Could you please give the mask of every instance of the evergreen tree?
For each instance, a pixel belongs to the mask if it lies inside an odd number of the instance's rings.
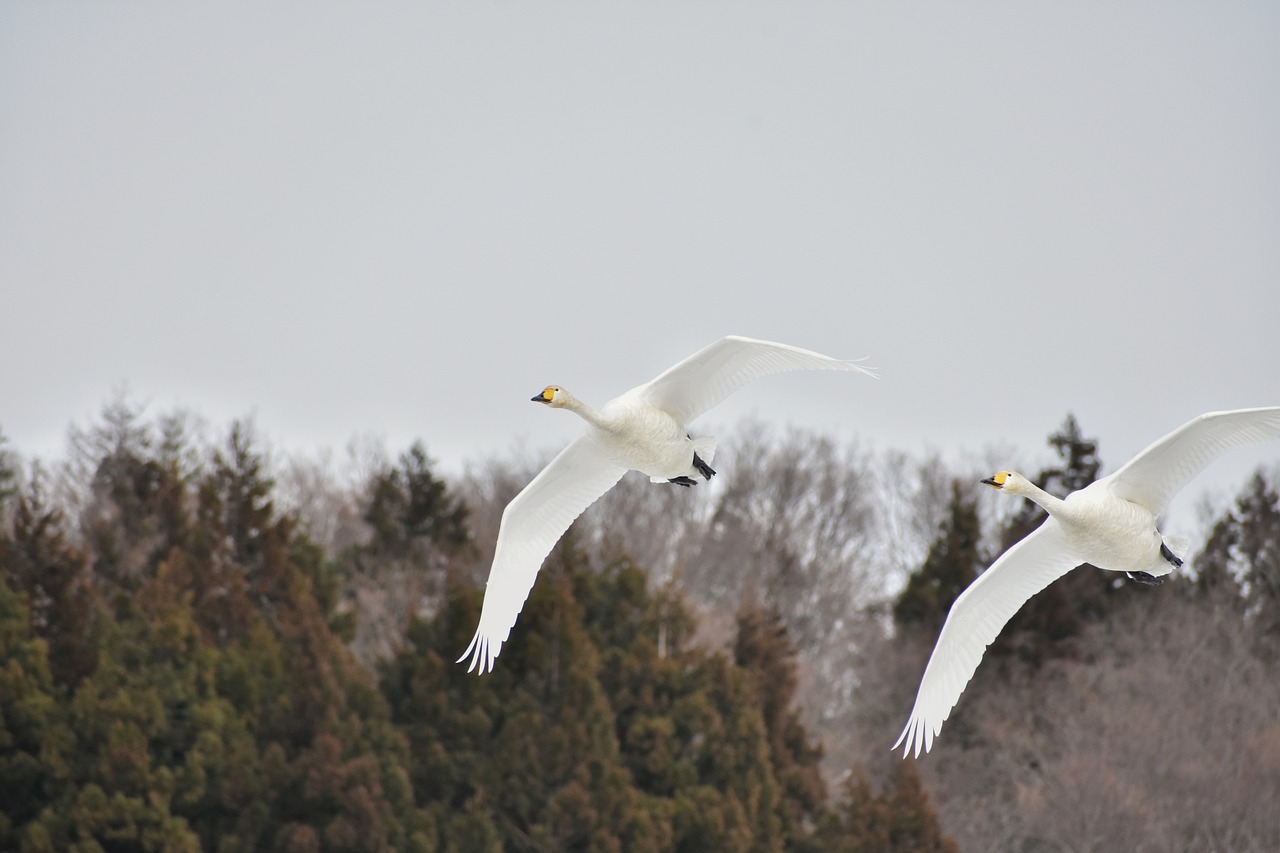
[[[3,519],[3,510],[8,501],[17,493],[18,466],[11,453],[6,447],[8,439],[0,430],[0,519]]]
[[[332,569],[318,549],[295,530],[291,520],[274,515],[271,482],[246,430],[233,427],[227,454],[219,456],[200,494],[209,496],[203,516],[228,544],[220,559],[230,565],[229,575],[240,578],[241,605],[229,611],[235,620],[223,636],[245,635],[236,645],[254,657],[275,646],[270,657],[248,670],[270,678],[262,685],[242,684],[236,695],[256,702],[241,712],[253,714],[259,748],[264,752],[277,797],[272,811],[280,826],[269,834],[284,846],[306,846],[313,834],[322,850],[405,850],[411,838],[414,817],[406,778],[404,744],[391,725],[386,704],[332,629],[332,607],[337,604]]]
[[[444,481],[437,478],[431,468],[431,462],[422,443],[415,441],[400,458],[398,467],[375,475],[371,488],[371,500],[364,518],[375,533],[370,548],[375,554],[407,556],[414,542],[420,540],[448,550],[455,550],[468,542],[466,506],[450,494]]]
[[[0,576],[10,587],[23,595],[29,614],[30,631],[48,644],[49,666],[56,683],[72,687],[93,669],[95,656],[90,637],[95,615],[95,595],[89,572],[90,554],[70,542],[64,530],[62,513],[49,506],[45,493],[43,472],[37,466],[29,484],[20,491],[14,505],[9,534],[0,537]]]
[[[975,498],[958,482],[953,481],[947,516],[920,569],[910,575],[906,585],[894,603],[893,614],[897,625],[907,626],[930,638],[937,636],[954,601],[984,570],[988,562],[981,549],[980,527]]]
[[[1215,523],[1203,552],[1195,563],[1199,584],[1204,588],[1224,587],[1238,594],[1241,605],[1262,646],[1270,655],[1280,651],[1280,493],[1259,469],[1237,497],[1234,507]]]
[[[956,844],[943,834],[935,813],[923,788],[913,759],[895,762],[889,787],[879,793],[874,792],[865,772],[855,767],[843,785],[843,800],[824,817],[815,836],[815,849],[833,853],[958,853]]]
[[[1234,548],[1239,535],[1238,523],[1235,510],[1229,510],[1214,521],[1202,550],[1190,564],[1196,580],[1191,584],[1181,584],[1174,588],[1178,594],[1199,599],[1211,604],[1228,604],[1243,611],[1244,595],[1235,565]]]
[[[159,472],[152,483],[175,482],[164,501],[141,500],[132,504],[135,519],[169,519],[152,556],[135,564],[139,574],[110,572],[98,581],[109,594],[104,607],[87,598],[82,618],[67,615],[88,565],[99,554],[78,552],[68,545],[53,514],[23,494],[14,512],[14,535],[0,540],[0,563],[6,580],[16,579],[41,616],[32,631],[49,635],[50,656],[67,642],[48,625],[76,627],[88,663],[55,694],[74,734],[58,784],[45,792],[45,806],[23,832],[33,850],[273,850],[362,851],[425,850],[424,818],[413,809],[404,740],[391,723],[386,703],[331,628],[337,591],[332,569],[319,551],[273,510],[272,485],[248,430],[237,424],[208,471],[194,469],[172,429],[161,443],[136,443],[126,460],[114,445],[92,470],[117,472],[100,483],[138,482],[130,472]],[[135,540],[121,511],[101,514],[103,528],[90,545]],[[105,494],[110,504],[138,494],[130,488]]]
[[[32,636],[28,612],[19,595],[0,577],[0,849],[54,850],[53,841],[37,822],[69,773],[68,762],[72,736],[64,717],[48,662],[46,641]]]
[[[409,635],[413,645],[384,668],[383,685],[399,725],[408,736],[413,754],[421,757],[413,776],[415,795],[437,829],[436,844],[442,849],[462,849],[461,838],[493,847],[575,850],[643,849],[646,831],[637,817],[635,792],[618,752],[614,716],[597,677],[599,657],[582,622],[582,611],[573,594],[572,574],[580,570],[576,554],[558,549],[544,566],[496,672],[479,679],[452,663],[479,614],[474,592],[450,584],[446,605],[437,619],[416,621]]]
[[[1246,592],[1247,607],[1256,631],[1269,649],[1280,649],[1280,495],[1274,485],[1258,470],[1238,500],[1239,533],[1234,544],[1236,553],[1243,564],[1242,582]]]
[[[132,591],[154,564],[160,550],[161,525],[156,508],[157,500],[169,489],[163,481],[165,472],[152,458],[152,430],[142,419],[140,409],[119,398],[103,408],[102,423],[72,434],[75,465],[89,473],[88,498],[80,513],[80,528],[94,557],[94,574],[114,587]]]
[[[795,652],[779,613],[754,601],[747,601],[737,614],[738,633],[734,651],[735,662],[753,676],[757,704],[761,710],[769,744],[774,775],[781,788],[780,812],[783,837],[797,843],[814,824],[825,803],[826,793],[820,767],[822,752],[820,747],[810,743],[798,710],[793,707],[797,685]]]
[[[360,620],[352,625],[353,648],[360,659],[369,665],[394,653],[402,645],[410,620],[420,612],[434,610],[443,601],[445,573],[451,559],[461,553],[469,542],[466,505],[452,494],[443,480],[435,476],[423,445],[417,441],[400,457],[398,466],[374,473],[367,488],[368,501],[363,517],[372,532],[369,542],[349,548],[339,561],[338,572],[344,597],[360,607]]]

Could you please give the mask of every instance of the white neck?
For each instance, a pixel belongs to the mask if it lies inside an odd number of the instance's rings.
[[[564,397],[560,407],[575,413],[581,417],[593,426],[602,429],[606,428],[603,417],[597,411],[571,394],[561,389],[558,395]]]
[[[1031,500],[1052,515],[1059,514],[1065,510],[1065,502],[1041,489],[1029,481],[1025,481],[1025,485],[1021,487],[1019,493]]]

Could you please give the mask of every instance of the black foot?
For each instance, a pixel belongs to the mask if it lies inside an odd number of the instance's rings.
[[[1162,557],[1176,568],[1181,568],[1183,565],[1183,561],[1174,554],[1162,540],[1160,551]]]
[[[696,452],[693,454],[693,465],[698,472],[703,475],[705,479],[710,480],[716,473],[705,461],[700,458]]]
[[[671,478],[667,481],[684,487],[690,487],[696,484],[697,481],[687,476],[680,476],[675,478]]]
[[[1164,578],[1155,576],[1145,572],[1125,572],[1126,576],[1135,582],[1150,586],[1156,586],[1160,585],[1164,582]]]

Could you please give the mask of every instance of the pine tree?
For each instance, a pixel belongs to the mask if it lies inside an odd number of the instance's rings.
[[[17,493],[18,465],[12,454],[6,447],[8,439],[0,430],[0,519],[3,519],[3,511],[6,504]]]
[[[369,667],[393,654],[402,644],[412,616],[439,607],[444,597],[445,574],[450,561],[468,547],[470,536],[466,524],[468,508],[431,469],[431,462],[421,442],[416,442],[400,458],[397,466],[375,472],[367,486],[367,504],[362,515],[372,533],[368,541],[350,548],[340,556],[336,568],[342,596],[361,612],[350,627],[354,652]]]
[[[0,579],[0,804],[0,849],[55,849],[38,820],[67,776],[72,734],[66,724],[47,657],[47,646],[44,640],[32,637],[28,611],[20,597],[4,579]]]
[[[95,654],[90,637],[95,615],[96,599],[89,572],[90,554],[71,543],[64,531],[62,513],[50,506],[46,497],[43,471],[37,467],[33,472],[30,483],[20,491],[13,507],[10,533],[0,537],[0,577],[23,596],[30,615],[30,631],[48,644],[49,666],[56,683],[72,687],[94,668]]]
[[[863,770],[855,766],[843,785],[843,798],[824,818],[815,835],[816,849],[832,853],[957,853],[956,844],[942,833],[936,814],[921,783],[913,759],[895,762],[890,784],[877,794]]]
[[[1237,518],[1233,507],[1214,521],[1201,551],[1190,564],[1195,579],[1193,584],[1179,584],[1175,589],[1178,594],[1198,599],[1216,605],[1224,603],[1244,611],[1244,594],[1235,564],[1234,547],[1239,535]]]
[[[404,530],[413,538],[424,538],[440,546],[456,549],[468,542],[466,522],[468,512],[465,504],[450,495],[445,483],[434,475],[431,469],[431,462],[421,442],[415,442],[400,460],[408,499],[402,519]]]
[[[164,490],[162,483],[164,472],[151,458],[152,436],[150,427],[142,420],[140,407],[131,406],[120,398],[103,407],[102,423],[72,434],[74,465],[88,474],[88,494],[78,518],[88,547],[94,555],[94,574],[118,589],[133,591],[151,567],[159,549],[160,530],[154,507],[157,496]]]
[[[40,820],[53,849],[74,849],[74,838],[109,849],[168,849],[374,851],[429,849],[420,838],[423,819],[412,807],[404,739],[393,728],[385,701],[332,630],[337,585],[325,556],[274,510],[273,486],[248,429],[238,424],[207,471],[183,467],[186,457],[170,429],[161,445],[142,444],[125,469],[185,473],[174,481],[189,481],[137,517],[172,520],[161,556],[141,563],[142,574],[108,579],[107,587],[131,592],[115,595],[94,624],[95,667],[75,686],[68,709],[77,736],[69,778]],[[99,542],[118,541],[119,530],[107,530]]]
[[[953,481],[948,517],[943,523],[920,569],[909,576],[907,584],[894,603],[893,612],[896,623],[932,638],[937,636],[955,599],[975,580],[988,563],[981,549],[980,525],[975,500],[959,482]]]
[[[793,707],[797,686],[795,651],[779,613],[750,600],[745,602],[737,617],[738,633],[734,651],[735,662],[753,676],[757,704],[761,710],[769,744],[774,774],[781,788],[779,804],[783,836],[789,841],[799,840],[815,822],[825,803],[826,793],[820,766],[822,747],[810,743],[798,710]]]
[[[1252,477],[1237,497],[1235,504],[1213,527],[1203,552],[1195,562],[1199,585],[1207,589],[1222,587],[1237,593],[1246,618],[1256,633],[1262,648],[1273,654],[1280,652],[1280,493],[1260,469]]]
[[[478,614],[474,592],[450,584],[445,607],[436,619],[416,621],[409,635],[413,644],[383,669],[383,686],[399,726],[408,735],[412,753],[420,758],[413,771],[415,797],[437,828],[437,846],[452,850],[464,836],[482,844],[569,850],[620,850],[634,831],[634,792],[618,754],[613,715],[596,675],[600,660],[582,623],[581,610],[573,595],[572,574],[579,570],[574,552],[557,549],[543,569],[496,671],[480,679],[451,663]]]

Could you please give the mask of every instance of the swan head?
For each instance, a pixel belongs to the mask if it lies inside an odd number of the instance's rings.
[[[530,401],[541,403],[549,406],[553,408],[558,408],[563,407],[569,403],[570,397],[568,393],[558,386],[551,385],[546,387],[538,394],[532,397]]]
[[[1025,494],[1032,484],[1025,477],[1014,471],[1001,471],[990,477],[982,480],[981,482],[998,490],[1012,494]]]

